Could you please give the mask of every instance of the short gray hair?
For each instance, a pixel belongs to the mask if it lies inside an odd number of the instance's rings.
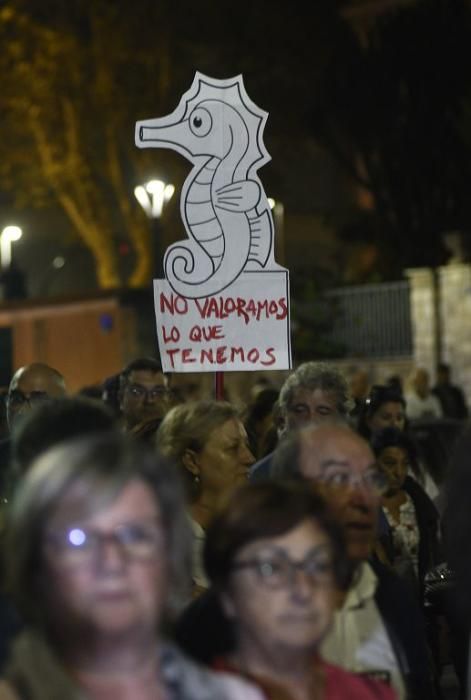
[[[9,515],[5,543],[7,586],[21,613],[35,626],[42,628],[46,621],[38,610],[38,573],[42,566],[42,539],[49,520],[74,486],[81,484],[80,501],[83,505],[84,515],[94,513],[108,503],[112,503],[127,484],[136,479],[143,481],[152,492],[160,512],[168,556],[169,592],[165,613],[174,616],[188,599],[191,563],[191,536],[185,511],[181,485],[175,469],[149,448],[113,431],[100,435],[66,441],[48,450],[35,461],[17,489]]]
[[[307,362],[302,364],[287,377],[280,391],[279,402],[281,410],[285,413],[292,401],[294,393],[300,388],[311,390],[320,389],[325,392],[329,392],[335,395],[338,412],[342,415],[346,415],[352,407],[351,403],[350,393],[347,380],[341,372],[331,365],[320,362]]]

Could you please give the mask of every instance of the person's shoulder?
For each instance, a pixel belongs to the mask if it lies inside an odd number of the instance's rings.
[[[255,686],[244,679],[227,672],[211,672],[216,675],[218,679],[222,684],[222,689],[224,692],[224,697],[230,700],[265,700],[265,696],[260,689]]]
[[[264,700],[264,696],[259,689],[247,681],[232,673],[215,671],[197,663],[189,658],[173,645],[166,645],[161,656],[161,665],[164,676],[171,681],[177,676],[182,696],[198,700],[209,697],[216,697],[222,700]],[[7,696],[4,700],[10,700]]]
[[[377,578],[379,584],[387,584],[391,585],[395,588],[398,587],[402,591],[408,589],[408,585],[401,578],[390,566],[380,561],[376,558],[372,558],[367,561],[368,566],[372,569]]]
[[[414,608],[419,608],[418,604],[412,593],[408,584],[389,566],[381,562],[377,559],[372,559],[367,561],[376,576],[377,582],[375,598],[381,612],[384,604],[388,607],[395,606],[399,609],[409,609],[411,605]]]
[[[19,700],[19,697],[12,687],[8,682],[4,680],[0,680],[0,700]]]
[[[249,474],[249,481],[256,481],[265,479],[269,479],[271,475],[271,470],[273,458],[273,451],[260,460],[255,463],[251,468]]]
[[[174,632],[174,638],[179,647],[191,658],[200,663],[211,664],[215,657],[228,652],[233,647],[233,638],[232,625],[224,614],[219,601],[219,597],[215,589],[210,587],[189,603],[178,618]]]
[[[407,476],[403,486],[404,490],[411,498],[415,506],[424,509],[430,517],[432,519],[439,519],[439,514],[433,502],[426,492],[424,488],[419,484],[417,480],[410,476]]]
[[[395,691],[385,683],[367,676],[353,673],[331,664],[325,663],[326,679],[326,700],[339,700],[344,697],[347,692],[350,700],[393,700],[397,697]]]

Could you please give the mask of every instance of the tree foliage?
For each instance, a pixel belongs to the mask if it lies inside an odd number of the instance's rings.
[[[350,235],[368,236],[380,246],[383,259],[387,258],[396,272],[407,266],[436,265],[444,261],[443,234],[457,229],[468,235],[471,230],[469,191],[471,179],[471,155],[469,135],[470,111],[468,76],[471,68],[471,11],[466,0],[420,0],[415,4],[385,16],[370,29],[365,43],[352,30],[326,68],[318,93],[312,103],[312,129],[317,139],[331,152],[354,181],[371,194],[372,209],[346,228]]]
[[[209,0],[192,3],[181,0],[142,0],[133,4],[119,0],[42,0],[41,4],[22,0],[8,0],[0,5],[1,78],[0,187],[13,193],[19,206],[60,206],[72,228],[95,257],[99,285],[110,288],[124,282],[136,286],[147,283],[151,273],[150,225],[133,196],[133,187],[148,178],[157,162],[171,181],[180,183],[189,168],[177,155],[162,151],[139,151],[134,147],[133,126],[137,119],[166,114],[172,110],[198,70],[218,78],[243,73],[250,97],[271,114],[265,136],[273,161],[260,175],[270,196],[282,199],[287,210],[302,213],[318,210],[320,168],[316,143],[335,157],[350,180],[369,193],[371,208],[346,211],[335,188],[337,215],[347,239],[374,242],[389,276],[396,276],[405,266],[434,265],[444,260],[443,232],[458,230],[471,232],[471,207],[468,192],[471,173],[471,96],[467,76],[471,67],[471,11],[467,0],[422,0],[385,15],[371,25],[365,41],[338,15],[338,1],[318,0],[313,8],[274,0],[270,5],[245,1],[222,7]],[[124,239],[132,245],[134,266],[127,281],[120,278],[116,244]]]
[[[121,14],[119,4],[98,0],[91,3],[76,0],[43,2],[31,11],[31,4],[11,0],[0,10],[0,25],[2,85],[2,138],[0,142],[0,176],[3,187],[14,193],[18,203],[31,206],[58,204],[65,213],[75,231],[94,256],[99,284],[103,287],[120,286],[117,258],[117,240],[129,237],[135,252],[135,265],[129,280],[132,287],[148,282],[151,264],[149,226],[142,211],[132,195],[134,185],[142,181],[147,160],[145,154],[138,159],[133,138],[133,125],[141,110],[155,108],[164,98],[170,80],[165,33],[158,9],[162,4],[148,4],[145,19],[134,6],[133,13]],[[143,30],[152,21],[152,32]]]
[[[59,205],[73,228],[95,257],[99,284],[108,288],[119,284],[117,240],[130,239],[136,264],[128,282],[132,285],[146,284],[150,275],[149,223],[132,196],[133,187],[148,177],[152,163],[160,163],[174,182],[182,181],[185,165],[166,151],[136,151],[132,128],[137,119],[166,114],[174,108],[197,70],[222,79],[242,72],[251,98],[271,114],[266,140],[274,161],[261,175],[271,195],[282,199],[288,208],[309,210],[312,189],[312,160],[308,157],[305,97],[317,80],[334,43],[331,33],[338,22],[331,0],[318,0],[315,10],[274,0],[270,7],[245,0],[222,8],[207,0],[195,4],[182,0],[141,0],[137,3],[103,0],[44,0],[39,4],[22,0],[6,0],[0,11],[1,68],[3,108],[0,147],[0,186],[13,193],[19,206]]]

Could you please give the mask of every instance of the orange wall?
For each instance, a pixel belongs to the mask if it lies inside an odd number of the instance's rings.
[[[106,299],[6,310],[0,309],[0,326],[10,326],[13,330],[13,365],[14,369],[34,361],[43,362],[57,369],[64,375],[69,391],[74,392],[83,387],[101,382],[107,377],[118,372],[126,362],[129,347],[133,345],[128,333],[133,333],[133,324],[128,312],[121,309],[117,299]],[[111,319],[111,330],[104,330],[100,322],[104,314]]]

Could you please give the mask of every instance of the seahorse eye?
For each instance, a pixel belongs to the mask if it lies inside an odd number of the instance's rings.
[[[210,113],[207,109],[200,107],[196,107],[190,116],[189,121],[189,126],[193,134],[198,137],[204,137],[209,133],[212,127],[213,123],[212,117]]]

